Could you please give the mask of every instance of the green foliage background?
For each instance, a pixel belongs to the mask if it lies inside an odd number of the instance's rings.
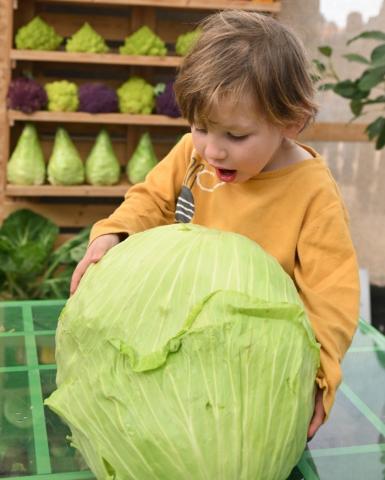
[[[375,104],[379,104],[381,114],[367,126],[366,132],[370,140],[375,140],[376,149],[382,149],[385,145],[385,32],[374,30],[376,31],[365,31],[347,41],[347,46],[360,39],[369,39],[378,41],[381,43],[372,49],[369,59],[357,53],[348,53],[342,56],[351,62],[358,62],[364,66],[364,70],[357,78],[341,80],[335,68],[332,60],[333,54],[333,48],[327,45],[321,46],[318,49],[325,61],[313,60],[319,75],[317,80],[321,82],[319,86],[320,90],[332,90],[338,95],[350,101],[350,107],[354,120],[368,113],[367,107]]]

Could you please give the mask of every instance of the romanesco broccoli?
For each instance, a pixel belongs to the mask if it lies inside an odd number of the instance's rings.
[[[176,42],[175,49],[177,55],[184,56],[188,54],[190,50],[191,50],[201,34],[201,30],[197,29],[196,30],[179,35]]]
[[[121,113],[142,114],[150,114],[154,108],[155,104],[155,99],[154,88],[142,78],[138,77],[132,77],[121,86],[117,91],[119,102],[119,108]]]
[[[79,103],[78,96],[78,88],[76,84],[65,80],[61,81],[56,81],[49,83],[45,84],[45,89],[47,93],[48,99],[48,111],[77,111]]]
[[[36,16],[28,23],[19,29],[16,34],[15,39],[16,48],[19,49],[45,50],[47,51],[56,50],[64,38],[57,34],[54,28],[49,25],[38,16]]]
[[[66,45],[66,51],[71,52],[78,52],[101,53],[105,53],[109,51],[109,47],[106,45],[105,41],[101,35],[100,35],[86,22],[72,37],[67,40]]]
[[[167,53],[167,49],[163,40],[159,37],[147,26],[143,26],[131,35],[125,38],[125,44],[119,48],[120,54],[135,55],[144,55],[165,56]]]

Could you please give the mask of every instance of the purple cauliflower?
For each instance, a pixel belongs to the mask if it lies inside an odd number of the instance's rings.
[[[10,109],[19,110],[26,114],[39,110],[45,109],[48,101],[45,89],[38,83],[34,80],[26,77],[19,77],[12,80],[10,83],[7,96],[7,107]]]
[[[160,92],[156,97],[156,113],[165,115],[176,118],[181,116],[181,113],[177,104],[173,87],[174,83],[173,81],[169,81],[164,87],[160,88],[160,84],[156,90]]]
[[[118,112],[118,100],[117,95],[114,89],[100,82],[90,82],[84,84],[79,87],[79,109],[77,110],[90,113],[111,113]]]

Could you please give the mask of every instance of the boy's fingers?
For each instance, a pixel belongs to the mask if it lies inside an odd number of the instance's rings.
[[[101,251],[90,255],[86,255],[79,263],[75,269],[72,276],[71,280],[70,289],[70,295],[74,294],[82,277],[90,264],[92,263],[96,263],[100,260],[103,255]]]
[[[323,423],[325,416],[325,412],[323,407],[322,398],[322,393],[321,395],[317,395],[317,399],[315,405],[313,416],[308,429],[308,439],[311,439]]]
[[[84,264],[84,258],[77,266],[74,271],[71,279],[70,290],[70,295],[74,294],[80,281],[80,280],[84,273],[87,267],[88,266]]]
[[[107,251],[119,242],[119,237],[114,234],[102,236],[92,242],[83,258],[78,264],[74,271],[71,279],[70,288],[70,295],[74,294],[77,288],[82,277],[91,263],[96,263],[104,256]]]
[[[315,434],[322,424],[323,420],[323,417],[318,415],[319,416],[315,415],[314,416],[309,426],[308,433],[307,435],[308,439],[311,439]]]

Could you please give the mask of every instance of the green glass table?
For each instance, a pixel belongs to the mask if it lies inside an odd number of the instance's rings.
[[[0,478],[40,480],[48,479],[61,480],[94,479],[80,456],[70,445],[66,437],[70,432],[57,416],[43,405],[43,401],[55,388],[54,335],[58,316],[63,306],[63,301],[0,302]],[[335,405],[328,421],[309,444],[299,463],[290,476],[290,480],[385,480],[385,337],[365,322],[361,322],[352,345],[343,362],[344,381],[338,392]]]

